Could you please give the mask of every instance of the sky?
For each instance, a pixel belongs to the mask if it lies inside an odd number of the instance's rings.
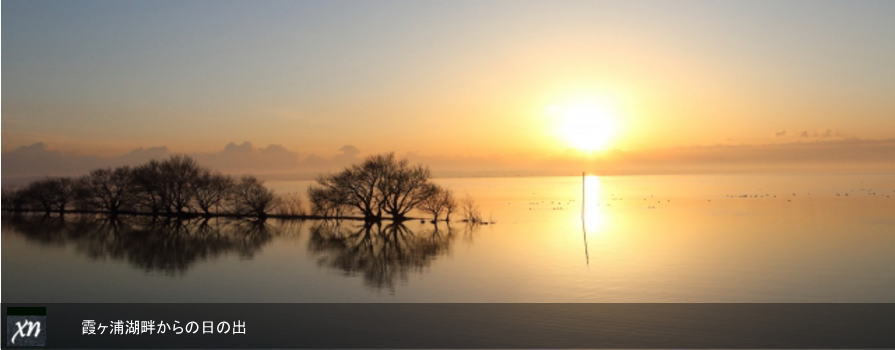
[[[521,164],[525,161],[639,153],[641,159],[668,157],[669,151],[711,146],[723,159],[725,152],[748,144],[764,150],[771,145],[832,144],[850,147],[858,140],[875,142],[895,137],[895,1],[344,1],[2,1],[2,152],[33,146],[70,155],[116,157],[136,149],[158,147],[179,152],[210,154],[222,151],[228,143],[281,147],[297,154],[340,157],[340,149],[349,144],[365,154],[390,151],[458,163],[463,159],[502,159]],[[600,150],[582,150],[560,131],[562,120],[550,110],[583,100],[606,106],[615,131]],[[888,146],[874,162],[895,161]]]

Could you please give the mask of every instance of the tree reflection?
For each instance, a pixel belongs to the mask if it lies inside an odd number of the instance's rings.
[[[274,227],[263,222],[221,219],[199,220],[183,220],[142,217],[115,218],[96,216],[55,217],[36,215],[5,217],[4,224],[11,225],[12,231],[23,235],[27,240],[46,245],[71,245],[79,252],[93,259],[111,259],[125,261],[148,272],[160,272],[171,275],[181,274],[197,262],[228,254],[236,254],[241,257],[250,258],[277,233]]]
[[[301,232],[305,222],[298,220],[251,221],[221,218],[182,220],[143,216],[68,215],[63,216],[29,215],[3,216],[3,231],[23,236],[26,240],[47,246],[71,247],[77,253],[91,259],[122,261],[145,271],[179,276],[199,262],[228,255],[251,258],[275,238]],[[424,271],[434,260],[448,252],[454,239],[470,240],[476,225],[466,225],[455,234],[449,225],[424,223],[407,227],[401,223],[366,223],[359,221],[340,221],[322,220],[313,222],[309,230],[307,249],[320,267],[337,269],[348,275],[362,275],[366,285],[375,289],[394,289],[398,281],[406,281],[410,273]]]
[[[380,224],[374,223],[359,224],[343,222],[325,221],[310,227],[309,251],[319,256],[318,263],[322,266],[327,266],[341,270],[348,274],[362,274],[367,285],[378,289],[385,288],[393,289],[397,280],[406,281],[409,272],[414,271],[421,272],[438,256],[447,252],[454,235],[449,227],[440,231],[437,225],[427,226],[428,230],[413,231],[401,223]]]

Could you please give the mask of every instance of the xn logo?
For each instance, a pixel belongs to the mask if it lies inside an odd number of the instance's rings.
[[[46,345],[47,330],[46,315],[46,308],[42,307],[8,307],[7,310],[6,324],[7,346],[14,347],[40,347]]]

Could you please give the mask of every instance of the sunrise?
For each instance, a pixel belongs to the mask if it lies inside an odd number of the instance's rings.
[[[895,281],[895,1],[529,1],[99,0],[2,0],[2,302],[15,308],[57,303],[65,306],[29,315],[4,310],[9,317],[39,317],[56,328],[45,333],[47,347],[132,347],[137,345],[91,337],[104,317],[186,318],[184,309],[203,316],[205,304],[220,304],[232,333],[237,315],[279,315],[308,339],[283,330],[226,344],[213,339],[150,338],[142,347],[355,348],[868,348],[895,346],[895,340],[873,328],[836,328],[837,321],[863,325],[892,317]],[[45,318],[78,319],[70,335]],[[103,303],[159,303],[159,307],[110,308]],[[737,322],[757,330],[749,337],[726,327]],[[806,327],[782,336],[773,327],[793,324]],[[827,310],[825,304],[865,305],[866,309]],[[333,324],[344,324],[347,336],[331,336]],[[813,343],[810,334],[832,334],[829,342]],[[755,319],[714,319],[725,315],[753,315]],[[794,313],[779,316],[778,303]],[[418,302],[436,309],[413,309]]]

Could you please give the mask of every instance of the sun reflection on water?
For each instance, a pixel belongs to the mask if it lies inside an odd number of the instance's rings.
[[[592,235],[600,233],[605,227],[606,223],[606,214],[604,210],[602,198],[602,186],[598,176],[591,175],[584,177],[583,186],[583,201],[584,201],[582,213],[583,227],[587,235]]]

